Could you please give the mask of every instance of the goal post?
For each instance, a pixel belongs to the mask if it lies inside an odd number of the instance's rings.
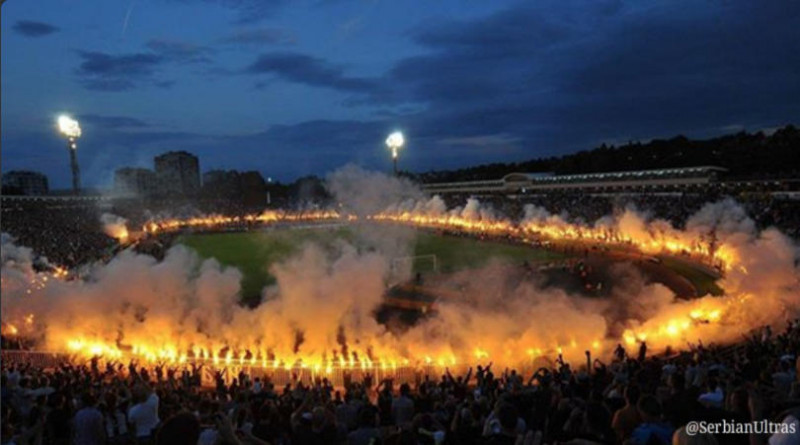
[[[408,276],[414,272],[438,274],[439,264],[437,255],[433,254],[428,254],[426,255],[420,255],[401,257],[397,257],[393,259],[391,265],[392,273],[396,276]]]

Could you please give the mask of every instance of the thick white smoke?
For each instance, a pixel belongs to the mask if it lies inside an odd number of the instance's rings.
[[[15,245],[13,236],[3,232],[0,236],[0,261],[2,265],[0,272],[2,285],[0,303],[0,312],[3,316],[3,320],[17,318],[27,314],[15,313],[15,309],[21,305],[19,299],[26,295],[31,283],[35,282],[37,275],[33,267],[34,256],[31,249]]]
[[[687,220],[685,229],[677,229],[667,222],[630,207],[589,224],[578,218],[571,220],[567,214],[555,215],[540,207],[526,206],[524,219],[518,224],[500,217],[472,199],[463,208],[441,209],[438,196],[427,200],[409,201],[386,207],[379,219],[432,227],[448,227],[484,231],[500,226],[505,234],[520,230],[533,236],[596,243],[628,243],[650,253],[671,252],[676,255],[692,257],[699,268],[713,271],[712,266],[722,269],[724,278],[717,283],[724,289],[724,297],[708,296],[690,301],[678,300],[667,287],[659,285],[645,285],[636,274],[625,268],[611,269],[617,284],[609,300],[588,302],[573,296],[570,300],[582,311],[601,316],[604,323],[588,329],[591,323],[576,323],[568,330],[575,335],[604,339],[608,342],[624,341],[629,347],[644,339],[657,350],[668,346],[683,347],[687,341],[725,342],[739,339],[742,334],[761,325],[781,323],[800,314],[800,288],[797,265],[798,247],[774,228],[759,233],[742,207],[730,199],[708,204]],[[545,339],[547,335],[526,336],[529,328],[512,322],[518,314],[529,314],[536,304],[520,307],[510,304],[500,323],[494,323],[492,310],[482,310],[467,299],[465,306],[449,301],[442,304],[442,314],[431,324],[443,323],[445,327],[430,333],[421,328],[420,338],[442,334],[452,340],[455,335],[462,344],[471,329],[458,329],[469,325],[468,321],[478,319],[488,332],[505,332],[513,338],[523,337]],[[537,312],[530,320],[533,325],[548,321],[554,316],[566,320],[584,315],[563,307],[556,311]],[[506,290],[490,299],[496,304],[514,303],[516,294]],[[558,302],[547,290],[536,289],[533,293]],[[713,265],[703,265],[707,258],[713,258]],[[459,322],[446,323],[448,315]],[[470,344],[491,343],[485,339]],[[504,348],[512,350],[510,340]],[[610,344],[600,348],[608,352]]]
[[[630,209],[588,225],[569,221],[566,215],[552,215],[540,208],[528,207],[525,219],[517,225],[472,199],[462,207],[448,210],[440,198],[425,199],[405,181],[348,167],[328,177],[328,186],[340,204],[358,215],[406,215],[397,221],[442,221],[461,227],[495,224],[512,232],[535,229],[547,234],[599,233],[611,240],[634,240],[644,246],[676,243],[680,246],[711,242],[731,263],[720,283],[726,296],[680,301],[663,285],[646,283],[633,267],[612,267],[615,284],[608,299],[592,299],[537,285],[536,280],[515,280],[515,268],[498,263],[454,275],[448,284],[460,290],[461,298],[438,300],[438,313],[399,334],[376,322],[373,312],[381,305],[393,258],[412,251],[413,231],[386,224],[356,225],[356,239],[326,248],[309,244],[288,260],[271,267],[277,283],[264,291],[264,303],[253,309],[237,306],[241,273],[211,260],[202,261],[191,251],[181,246],[173,247],[162,261],[124,251],[106,265],[94,265],[86,281],[56,281],[29,295],[22,284],[38,276],[30,266],[30,252],[3,241],[3,323],[17,323],[31,313],[43,336],[42,347],[63,351],[64,347],[100,344],[119,349],[137,346],[137,354],[181,354],[187,351],[247,350],[258,356],[290,360],[298,357],[314,363],[356,353],[359,357],[464,362],[492,360],[510,365],[537,357],[563,355],[579,360],[587,349],[606,356],[619,341],[631,347],[644,338],[652,348],[681,347],[688,341],[729,341],[764,323],[779,323],[798,314],[798,251],[793,242],[772,228],[760,233],[733,201],[707,205],[680,230]]]
[[[388,176],[382,173],[367,171],[355,165],[348,165],[333,172],[326,179],[325,185],[343,213],[356,215],[362,218],[372,215],[384,209],[387,204],[407,200],[413,201],[424,197],[423,193],[407,179]],[[416,238],[415,230],[401,226],[365,224],[355,224],[351,226],[355,244],[375,251],[384,257],[392,269],[392,281],[408,279],[411,269],[395,267],[401,260],[413,255],[413,246]]]
[[[120,216],[108,213],[103,213],[100,218],[105,233],[121,242],[127,241],[128,237],[127,220]]]
[[[15,322],[33,313],[45,337],[42,346],[47,349],[64,350],[66,341],[72,340],[111,345],[124,349],[135,345],[147,345],[154,350],[190,351],[197,348],[215,351],[225,348],[267,353],[286,359],[293,357],[332,357],[332,352],[379,351],[377,339],[386,334],[385,329],[376,322],[372,312],[381,302],[388,265],[384,257],[376,253],[359,253],[353,246],[343,243],[332,253],[323,251],[320,247],[309,245],[297,256],[272,268],[278,284],[267,291],[267,301],[253,310],[237,305],[241,274],[237,269],[221,267],[214,259],[202,261],[190,249],[180,246],[171,248],[161,263],[148,256],[124,251],[106,265],[94,266],[85,281],[54,281],[47,288],[29,295],[24,293],[25,285],[32,276],[30,262],[3,262],[3,321]],[[4,244],[3,252],[28,252],[23,248]],[[14,286],[5,277],[22,273]]]
[[[423,196],[422,192],[407,179],[388,176],[382,173],[367,171],[355,165],[348,165],[330,174],[326,181],[326,186],[337,202],[345,211],[361,216],[372,215],[384,209],[389,204],[409,199],[419,199]]]

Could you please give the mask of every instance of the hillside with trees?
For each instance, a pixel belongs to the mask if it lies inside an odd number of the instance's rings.
[[[800,177],[800,130],[790,125],[776,131],[768,136],[761,132],[751,133],[742,132],[705,140],[691,140],[681,135],[670,139],[656,139],[647,143],[633,142],[618,147],[603,145],[597,148],[559,157],[540,158],[516,163],[495,163],[448,171],[432,171],[412,176],[423,182],[445,182],[496,179],[513,172],[553,172],[557,174],[569,174],[684,167],[710,165],[723,167],[729,170],[725,178],[734,179]]]

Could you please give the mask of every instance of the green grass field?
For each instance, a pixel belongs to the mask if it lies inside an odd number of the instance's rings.
[[[324,247],[331,247],[336,240],[343,239],[355,243],[356,236],[350,227],[324,228],[184,235],[177,241],[193,249],[203,258],[215,258],[224,265],[237,267],[243,274],[242,294],[245,301],[257,301],[263,287],[275,282],[269,271],[270,265],[284,260],[296,253],[307,243],[315,243]],[[549,250],[492,241],[479,241],[466,237],[445,236],[425,231],[416,231],[413,255],[436,255],[440,273],[447,273],[468,268],[478,267],[493,259],[501,259],[513,264],[521,264],[524,260],[532,264],[561,260],[566,254]],[[715,295],[721,294],[721,290],[715,282],[715,278],[683,261],[663,256],[663,265],[689,280],[701,295],[708,293]],[[413,263],[413,270],[425,273],[431,270],[432,263],[424,259]]]
[[[660,257],[663,265],[687,279],[696,288],[698,297],[708,294],[716,296],[723,295],[723,290],[716,284],[716,278],[684,261],[678,259],[667,257]]]
[[[237,267],[243,273],[242,290],[243,296],[254,296],[259,295],[264,286],[275,283],[269,272],[270,265],[288,258],[297,251],[306,243],[314,242],[326,246],[338,237],[348,238],[352,235],[347,229],[325,230],[305,229],[307,230],[291,230],[202,234],[193,234],[181,236],[177,242],[192,248],[203,258],[214,258],[224,265]]]
[[[467,268],[478,267],[493,259],[502,259],[515,264],[520,264],[524,261],[531,263],[539,263],[563,259],[565,254],[543,249],[537,249],[529,246],[515,245],[492,241],[479,242],[471,238],[439,235],[427,232],[418,232],[415,247],[415,255],[421,255],[436,254],[440,272],[450,272]]]
[[[243,274],[242,293],[247,300],[259,295],[264,286],[275,283],[269,272],[270,265],[288,258],[302,248],[306,243],[312,242],[329,247],[336,239],[341,238],[352,241],[354,235],[349,228],[334,229],[303,229],[268,231],[185,235],[177,241],[193,249],[203,258],[215,258],[224,265],[237,267]],[[527,260],[531,263],[546,262],[564,258],[563,254],[541,249],[490,241],[478,242],[470,238],[443,236],[428,232],[418,231],[415,242],[414,255],[436,255],[440,272],[450,272],[466,268],[481,266],[493,258],[501,258],[518,265]],[[414,264],[416,270],[427,272],[431,266],[430,262],[420,261]]]

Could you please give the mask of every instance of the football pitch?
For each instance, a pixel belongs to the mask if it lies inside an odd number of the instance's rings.
[[[244,300],[251,301],[257,298],[264,286],[275,283],[269,272],[270,266],[274,263],[282,261],[297,253],[308,243],[314,243],[328,248],[338,239],[353,241],[355,237],[350,227],[255,231],[248,232],[191,234],[181,236],[177,242],[193,249],[203,258],[214,258],[224,265],[238,268],[243,273],[242,294]],[[565,258],[563,253],[494,241],[479,241],[472,238],[441,235],[426,231],[417,231],[413,244],[413,256],[436,255],[439,272],[445,273],[467,268],[478,267],[493,259],[505,260],[513,264],[549,262]],[[427,272],[431,270],[431,262],[421,260],[413,263],[414,271]]]

